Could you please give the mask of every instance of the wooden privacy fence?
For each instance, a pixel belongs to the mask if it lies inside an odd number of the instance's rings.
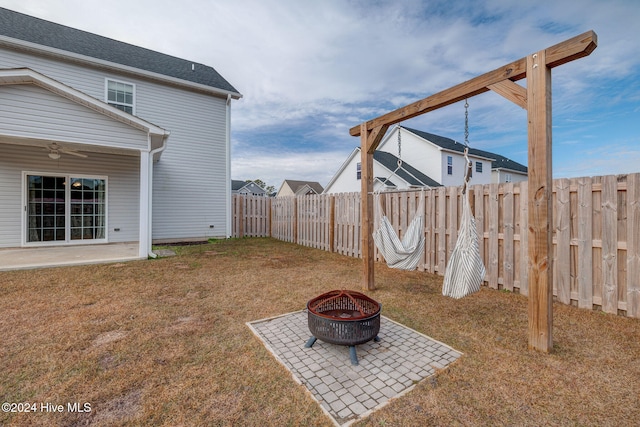
[[[558,302],[589,309],[597,308],[605,312],[640,318],[640,174],[591,177],[554,180],[553,197],[554,296]],[[309,196],[273,198],[235,195],[233,206],[233,236],[269,237],[355,257],[361,257],[360,214],[360,193],[344,193]],[[480,249],[487,271],[484,284],[495,289],[504,289],[528,295],[528,267],[527,182],[472,186],[470,194],[480,239]],[[384,211],[400,237],[415,214],[424,215],[425,250],[418,270],[444,275],[446,264],[455,245],[462,207],[460,187],[441,187],[428,190],[383,193],[380,197]],[[424,210],[416,213],[420,197],[425,197]],[[376,260],[383,261],[377,251]]]

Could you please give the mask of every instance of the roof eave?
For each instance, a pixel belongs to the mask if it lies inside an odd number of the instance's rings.
[[[519,174],[528,175],[528,171],[524,171],[513,169],[502,167],[498,167],[496,168],[492,168],[492,171],[503,171],[519,173]]]
[[[38,44],[2,35],[0,35],[0,46],[6,46],[12,48],[18,47],[27,51],[36,52],[64,59],[108,69],[132,74],[151,79],[166,82],[174,85],[186,87],[195,90],[208,93],[225,98],[229,96],[233,99],[238,99],[242,98],[242,94],[235,92],[209,86],[165,75],[96,58]]]

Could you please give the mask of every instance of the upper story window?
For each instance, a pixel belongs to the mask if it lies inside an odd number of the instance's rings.
[[[506,173],[505,176],[505,182],[508,183],[512,182],[512,174],[508,173]]]
[[[135,108],[135,85],[133,84],[107,79],[106,82],[106,96],[105,96],[107,103],[128,113],[134,114]]]
[[[475,164],[475,168],[476,172],[481,173],[482,173],[482,170],[483,166],[482,162],[476,162]]]
[[[453,157],[451,156],[447,156],[447,173],[448,175],[452,175],[453,173]]]
[[[361,164],[359,161],[356,166],[356,176],[357,180],[360,180],[361,178]]]

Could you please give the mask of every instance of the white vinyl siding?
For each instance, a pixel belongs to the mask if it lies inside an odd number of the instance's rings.
[[[20,68],[27,67],[81,91],[97,99],[105,101],[105,78],[135,84],[135,112],[137,116],[169,131],[167,147],[159,161],[154,164],[153,195],[153,240],[215,237],[226,237],[232,231],[227,229],[230,208],[227,197],[230,192],[227,159],[227,132],[226,99],[187,90],[111,70],[86,67],[72,62],[66,63],[53,57],[38,57],[0,48],[0,68]],[[110,208],[117,202],[110,197]],[[108,184],[112,187],[114,183],[111,177]],[[110,229],[117,226],[110,221]]]
[[[94,153],[85,159],[62,155],[59,160],[51,160],[42,148],[36,147],[6,144],[0,144],[0,237],[0,247],[21,247],[23,232],[26,228],[23,222],[24,214],[24,203],[23,172],[57,175],[62,171],[74,176],[105,176],[108,180],[108,220],[107,241],[112,242],[126,242],[139,241],[139,157]],[[121,231],[114,231],[117,227]]]
[[[37,138],[43,140],[69,142],[80,144],[90,144],[138,150],[148,147],[148,139],[145,132],[135,129],[126,124],[118,122],[102,114],[64,98],[47,90],[31,84],[0,86],[0,133],[23,138]]]
[[[175,108],[177,99],[185,98],[184,92],[172,87],[156,88],[154,99],[147,99],[174,110],[164,112],[163,117],[155,116],[159,111],[149,112],[149,120],[169,130],[171,134],[167,148],[163,153],[161,160],[154,165],[153,202],[153,240],[191,238],[224,237],[228,234],[226,220],[229,208],[226,203],[226,196],[230,189],[230,177],[227,177],[226,160],[226,100],[195,93],[188,94],[188,100],[180,104],[180,108]],[[141,114],[152,107],[142,100],[142,87],[138,85],[138,110]]]

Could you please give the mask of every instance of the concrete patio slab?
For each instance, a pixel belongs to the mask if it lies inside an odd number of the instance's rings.
[[[122,243],[70,246],[26,248],[8,249],[0,249],[0,271],[49,267],[129,261],[139,259],[138,253],[139,243]]]
[[[319,340],[310,348],[305,348],[306,341],[311,337],[307,322],[307,311],[303,310],[271,318],[246,323],[249,327],[281,364],[287,368],[298,383],[304,385],[335,425],[343,427],[363,418],[387,404],[391,399],[399,397],[413,389],[416,384],[458,359],[463,354],[448,346],[381,315],[380,342],[371,341],[356,347],[359,365],[351,365],[348,347],[325,343]]]

